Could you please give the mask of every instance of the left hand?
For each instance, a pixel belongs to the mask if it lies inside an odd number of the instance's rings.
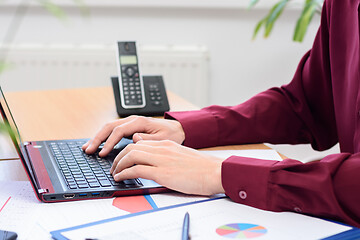
[[[110,171],[113,175],[115,180],[120,181],[127,179],[138,178],[143,178],[152,180],[168,188],[188,194],[207,195],[211,195],[219,193],[224,193],[221,180],[221,167],[223,159],[202,153],[194,149],[188,148],[169,140],[156,141],[148,140],[142,140],[135,144],[131,144],[121,151],[115,159],[112,167]]]

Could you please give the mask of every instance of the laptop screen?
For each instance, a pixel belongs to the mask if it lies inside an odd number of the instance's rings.
[[[14,144],[18,151],[19,149],[18,150],[21,142],[22,144],[21,139],[18,129],[11,113],[8,105],[1,87],[0,88],[0,112],[2,117],[1,122],[4,123],[7,128],[9,134]]]
[[[24,165],[29,176],[33,176],[29,179],[34,183],[33,179],[34,175],[33,171],[31,168],[32,164],[30,162],[28,158],[22,141],[16,124],[10,110],[1,87],[0,88],[0,116],[3,118],[0,118],[0,122],[5,124],[5,127],[6,125],[8,131],[7,131],[11,138],[23,164]],[[37,185],[32,185],[35,186]]]
[[[20,135],[18,129],[11,113],[8,105],[1,87],[0,88],[0,110],[2,118],[2,123],[5,123],[6,126],[12,130],[9,133],[13,141],[15,141],[16,145],[19,145],[19,143],[22,143]]]

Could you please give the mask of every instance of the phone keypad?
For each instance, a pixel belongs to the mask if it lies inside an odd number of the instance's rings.
[[[124,96],[125,105],[135,106],[136,105],[142,105],[143,103],[142,93],[141,89],[139,71],[138,73],[138,68],[135,64],[135,66],[129,65],[131,66],[123,66],[122,69],[122,84]]]
[[[160,106],[161,104],[162,97],[160,92],[160,88],[158,83],[151,83],[149,86],[149,95],[151,103],[155,106]]]

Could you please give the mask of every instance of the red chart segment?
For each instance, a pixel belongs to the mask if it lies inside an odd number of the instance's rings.
[[[259,225],[246,223],[233,223],[229,224],[223,225],[216,229],[216,233],[221,236],[223,237],[237,239],[248,239],[262,236],[267,233],[267,229],[264,227]]]
[[[112,205],[120,209],[128,212],[133,213],[149,210],[154,209],[145,197],[146,196],[138,195],[137,196],[133,196],[117,197],[114,199]]]

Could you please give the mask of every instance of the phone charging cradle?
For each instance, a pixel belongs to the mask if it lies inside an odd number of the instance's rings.
[[[145,95],[145,99],[146,103],[145,107],[141,108],[123,108],[121,102],[119,84],[118,77],[113,76],[111,79],[115,101],[117,112],[120,117],[124,117],[132,115],[153,116],[163,116],[164,113],[170,109],[164,84],[162,76],[143,76],[143,80]],[[153,86],[156,86],[156,94],[154,94]]]

